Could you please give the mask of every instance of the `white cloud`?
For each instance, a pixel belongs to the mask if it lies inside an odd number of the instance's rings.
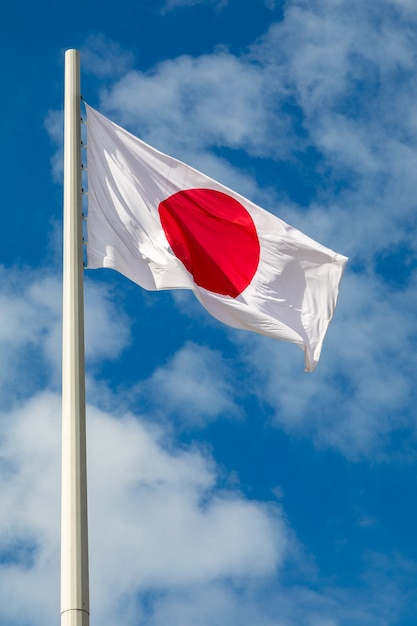
[[[279,507],[248,501],[238,493],[225,491],[217,486],[216,469],[212,461],[197,450],[168,450],[160,432],[145,427],[133,417],[117,419],[89,406],[88,412],[90,560],[92,588],[92,604],[96,621],[109,625],[123,597],[154,589],[182,589],[224,579],[240,581],[273,574],[286,557],[289,538],[286,525]],[[60,398],[56,394],[44,393],[35,396],[10,413],[3,413],[0,422],[1,435],[0,496],[2,515],[0,522],[0,621],[22,621],[37,616],[31,623],[52,623],[57,619],[59,530]]]
[[[52,143],[56,148],[56,149],[51,159],[52,178],[55,183],[61,184],[63,177],[63,126],[64,122],[63,117],[63,110],[50,110],[47,114],[44,122],[46,130]]]
[[[277,615],[268,617],[268,610],[261,608],[254,598],[256,591],[251,588],[245,594],[242,589],[235,589],[230,585],[211,584],[203,586],[195,586],[190,590],[184,590],[179,593],[170,593],[163,596],[155,605],[151,614],[147,616],[148,626],[161,626],[169,621],[186,626],[191,626],[197,623],[206,626],[213,626],[220,623],[224,626],[230,626],[234,625],[247,626],[260,623],[264,626],[284,626],[289,623],[285,618],[281,620]]]
[[[417,8],[413,0],[390,0],[390,4],[398,9],[402,12],[404,12],[405,16],[409,19],[417,19]]]
[[[0,345],[2,354],[6,357],[0,360],[0,372],[1,406],[8,406],[22,396],[27,398],[43,381],[45,361],[49,361],[56,366],[56,358],[61,347],[54,345],[59,336],[59,286],[57,282],[44,277],[40,274],[16,270],[12,268],[1,268],[0,307]]]
[[[217,482],[217,470],[212,460],[197,449],[175,449],[166,441],[162,432],[144,425],[133,416],[117,418],[89,406],[88,411],[88,451],[91,606],[93,620],[106,626],[118,620],[129,626],[145,620],[152,626],[163,626],[169,614],[171,620],[184,626],[200,625],[251,626],[255,623],[288,626],[303,624],[365,624],[396,623],[415,577],[416,564],[396,555],[370,553],[365,555],[363,581],[357,588],[338,587],[320,579],[310,568],[303,571],[305,561],[279,506],[247,500],[236,491],[223,490]],[[60,397],[48,392],[35,396],[10,413],[2,413],[0,421],[0,501],[2,513],[0,525],[0,621],[8,623],[54,624],[59,617],[59,531]],[[292,584],[294,569],[298,573],[297,584]]]
[[[153,373],[151,379],[139,387],[140,393],[151,399],[155,405],[161,408],[166,418],[171,418],[174,413],[178,421],[184,425],[200,427],[222,415],[232,416],[237,414],[237,408],[234,402],[233,376],[219,352],[188,342],[172,358],[166,365],[158,367]]]
[[[161,626],[169,613],[184,626],[192,626],[197,618],[203,626],[212,626],[220,621],[227,626],[250,626],[255,623],[286,626],[313,623],[376,624],[387,615],[396,616],[405,602],[397,586],[414,578],[415,565],[398,558],[394,569],[387,554],[365,566],[366,580],[359,589],[342,589],[322,582],[297,543],[280,505],[248,499],[235,488],[224,488],[224,479],[212,459],[198,448],[177,448],[162,431],[128,414],[116,416],[88,406],[88,452],[91,595],[92,619],[106,626],[119,620],[132,625],[145,618],[153,626]],[[59,616],[59,556],[60,396],[45,390],[2,410],[0,421],[0,621],[11,623],[53,624]],[[16,350],[25,356],[34,337],[51,338],[56,331],[59,306],[56,295],[58,283],[52,278],[27,277],[25,283],[9,270],[8,276],[15,279],[2,287],[11,310],[4,309],[8,363]],[[199,380],[207,378],[217,391],[216,406],[219,411],[232,400],[230,387],[221,383],[230,376],[219,367],[215,352],[188,343],[163,370],[156,370],[155,377],[175,397],[176,390],[170,379],[178,370],[198,389]],[[275,378],[265,390],[271,400],[274,387],[282,391],[292,374],[291,359],[284,364],[273,354],[272,348],[261,355],[275,368]],[[92,290],[91,312],[100,304],[110,316],[112,295],[98,287]],[[338,432],[334,421],[323,424],[318,436]],[[57,358],[45,348],[44,370]],[[397,340],[406,341],[407,329],[398,329]],[[288,394],[287,416],[300,417],[291,407]],[[104,354],[92,341],[91,356]],[[290,584],[292,569],[300,576],[296,585]],[[384,585],[384,604],[380,605],[379,588]],[[296,390],[291,398],[310,399]],[[21,300],[31,304],[24,314]],[[360,307],[362,300],[358,296],[354,306]],[[303,355],[290,346],[301,361]],[[361,333],[359,340],[363,343],[367,333]],[[386,583],[394,571],[394,581]]]
[[[380,4],[377,10],[369,3],[312,2],[307,4],[295,1],[287,4],[284,20],[272,26],[267,34],[253,48],[253,56],[262,62],[264,75],[269,77],[271,92],[282,102],[291,102],[293,106],[292,122],[298,140],[287,135],[285,145],[292,141],[296,150],[298,141],[317,150],[321,157],[318,172],[323,190],[317,198],[335,232],[343,230],[346,253],[367,257],[388,246],[399,233],[407,237],[404,220],[413,224],[415,212],[414,192],[410,187],[409,164],[415,161],[415,143],[410,102],[415,100],[416,94],[412,65],[415,54],[415,41],[403,20],[394,18],[387,1],[385,11]],[[343,221],[333,219],[332,209],[336,198],[345,215]]]
[[[393,292],[377,281],[351,274],[345,277],[342,293],[334,321],[330,327],[319,366],[314,374],[308,376],[302,372],[302,353],[293,346],[253,337],[245,339],[246,350],[250,344],[253,350],[251,362],[261,376],[257,394],[273,408],[277,426],[285,428],[290,433],[311,437],[319,447],[336,449],[352,460],[363,456],[375,459],[385,455],[396,432],[403,432],[401,447],[395,449],[394,454],[406,454],[408,444],[407,431],[410,438],[415,428],[415,414],[409,407],[415,394],[414,374],[417,359],[408,349],[415,335],[415,321],[406,313],[415,300],[415,282],[404,292]]]
[[[228,5],[228,0],[166,0],[162,10],[164,12],[172,10],[178,7],[189,7],[194,6],[198,4],[206,4],[213,5],[219,10],[223,8]]]
[[[268,626],[337,626],[346,625],[353,626],[391,624],[398,623],[401,618],[404,595],[398,583],[402,581],[408,590],[416,566],[394,555],[368,554],[365,558],[369,585],[363,588],[339,588],[328,582],[318,588],[316,580],[294,586],[269,582],[267,586],[256,582],[243,587],[231,584],[194,585],[190,588],[174,590],[144,599],[140,617],[150,626],[161,626],[169,621],[186,626],[192,626],[197,623],[203,626],[214,626],[220,623],[225,626],[252,626],[259,623]]]
[[[51,385],[54,389],[60,385],[61,359],[61,340],[62,285],[58,277],[39,272],[26,270],[22,271],[15,268],[0,268],[1,285],[0,290],[0,346],[2,354],[8,357],[0,360],[0,374],[1,406],[6,406],[17,401],[22,397],[28,397],[36,389]],[[86,354],[87,363],[91,364],[104,360],[112,360],[118,356],[129,340],[130,322],[115,304],[107,287],[86,280],[85,298]]]
[[[85,283],[85,323],[86,345],[86,361],[91,363],[102,360],[115,360],[130,341],[130,321],[119,305],[115,304],[115,298],[108,287],[103,284],[94,283],[89,277],[87,272]]]
[[[237,579],[272,573],[284,558],[287,542],[286,530],[278,509],[265,507],[255,502],[247,501],[236,493],[217,491],[213,464],[196,450],[168,452],[157,433],[148,430],[131,418],[116,421],[108,416],[90,410],[91,468],[90,472],[92,519],[101,523],[91,540],[96,549],[94,562],[103,585],[110,575],[113,592],[122,594],[135,589],[178,587],[229,577]],[[103,519],[101,511],[105,509],[112,493],[112,506]],[[113,564],[111,574],[104,565],[106,561]]]
[[[225,50],[220,49],[213,54],[199,57],[183,56],[160,63],[152,72],[144,73],[133,71],[127,74],[103,96],[103,105],[108,111],[116,113],[123,124],[130,124],[147,136],[149,140],[166,150],[174,148],[178,149],[191,143],[194,147],[202,145],[241,147],[251,142],[256,127],[257,133],[265,133],[265,127],[259,123],[263,114],[261,87],[262,76],[256,66],[242,61]]]
[[[80,54],[82,59],[82,66],[84,71],[91,73],[102,79],[114,79],[130,70],[134,60],[133,54],[122,49],[120,45],[101,34],[90,35],[80,50]]]
[[[0,495],[2,515],[0,525],[0,621],[7,623],[25,623],[34,617],[32,624],[52,623],[59,613],[59,579],[57,575],[57,562],[60,520],[59,515],[59,454],[60,402],[56,395],[45,393],[33,398],[20,408],[8,414],[1,414],[1,436]]]

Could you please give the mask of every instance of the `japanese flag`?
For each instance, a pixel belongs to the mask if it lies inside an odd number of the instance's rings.
[[[155,150],[87,105],[88,231],[87,268],[113,268],[147,290],[174,289],[191,289],[204,307],[217,319],[233,327],[249,330],[296,344],[304,350],[306,371],[313,371],[319,359],[324,338],[335,309],[341,278],[348,258],[321,245],[245,198],[185,164]]]

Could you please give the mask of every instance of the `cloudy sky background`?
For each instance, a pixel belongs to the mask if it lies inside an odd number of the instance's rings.
[[[1,123],[2,239],[0,266],[0,626],[51,626],[59,621],[61,264],[62,226],[62,118],[64,50],[71,47],[81,50],[82,92],[87,102],[146,141],[214,177],[350,259],[343,281],[338,305],[316,372],[304,374],[302,352],[291,345],[227,328],[211,318],[187,292],[146,293],[116,273],[99,269],[85,275],[91,604],[91,624],[138,626],[408,626],[416,623],[417,527],[416,399],[417,297],[416,244],[417,198],[417,6],[413,0],[195,0],[122,0],[116,5],[75,1],[65,8],[55,2],[7,3],[0,10],[3,91]]]

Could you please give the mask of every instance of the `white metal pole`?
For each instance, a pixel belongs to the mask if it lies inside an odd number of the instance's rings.
[[[61,626],[89,626],[88,540],[87,513],[86,439],[85,410],[84,320],[83,285],[81,160],[80,63],[78,50],[68,50],[65,54],[64,154],[64,229],[63,287],[62,396],[62,494],[61,517]]]

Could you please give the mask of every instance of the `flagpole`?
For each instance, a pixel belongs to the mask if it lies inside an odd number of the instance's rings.
[[[81,163],[80,60],[78,50],[66,50],[65,57],[64,151],[64,214],[63,295],[62,382],[62,492],[61,515],[61,626],[89,626],[88,537],[87,512],[86,439],[85,408],[84,321],[83,284]]]

